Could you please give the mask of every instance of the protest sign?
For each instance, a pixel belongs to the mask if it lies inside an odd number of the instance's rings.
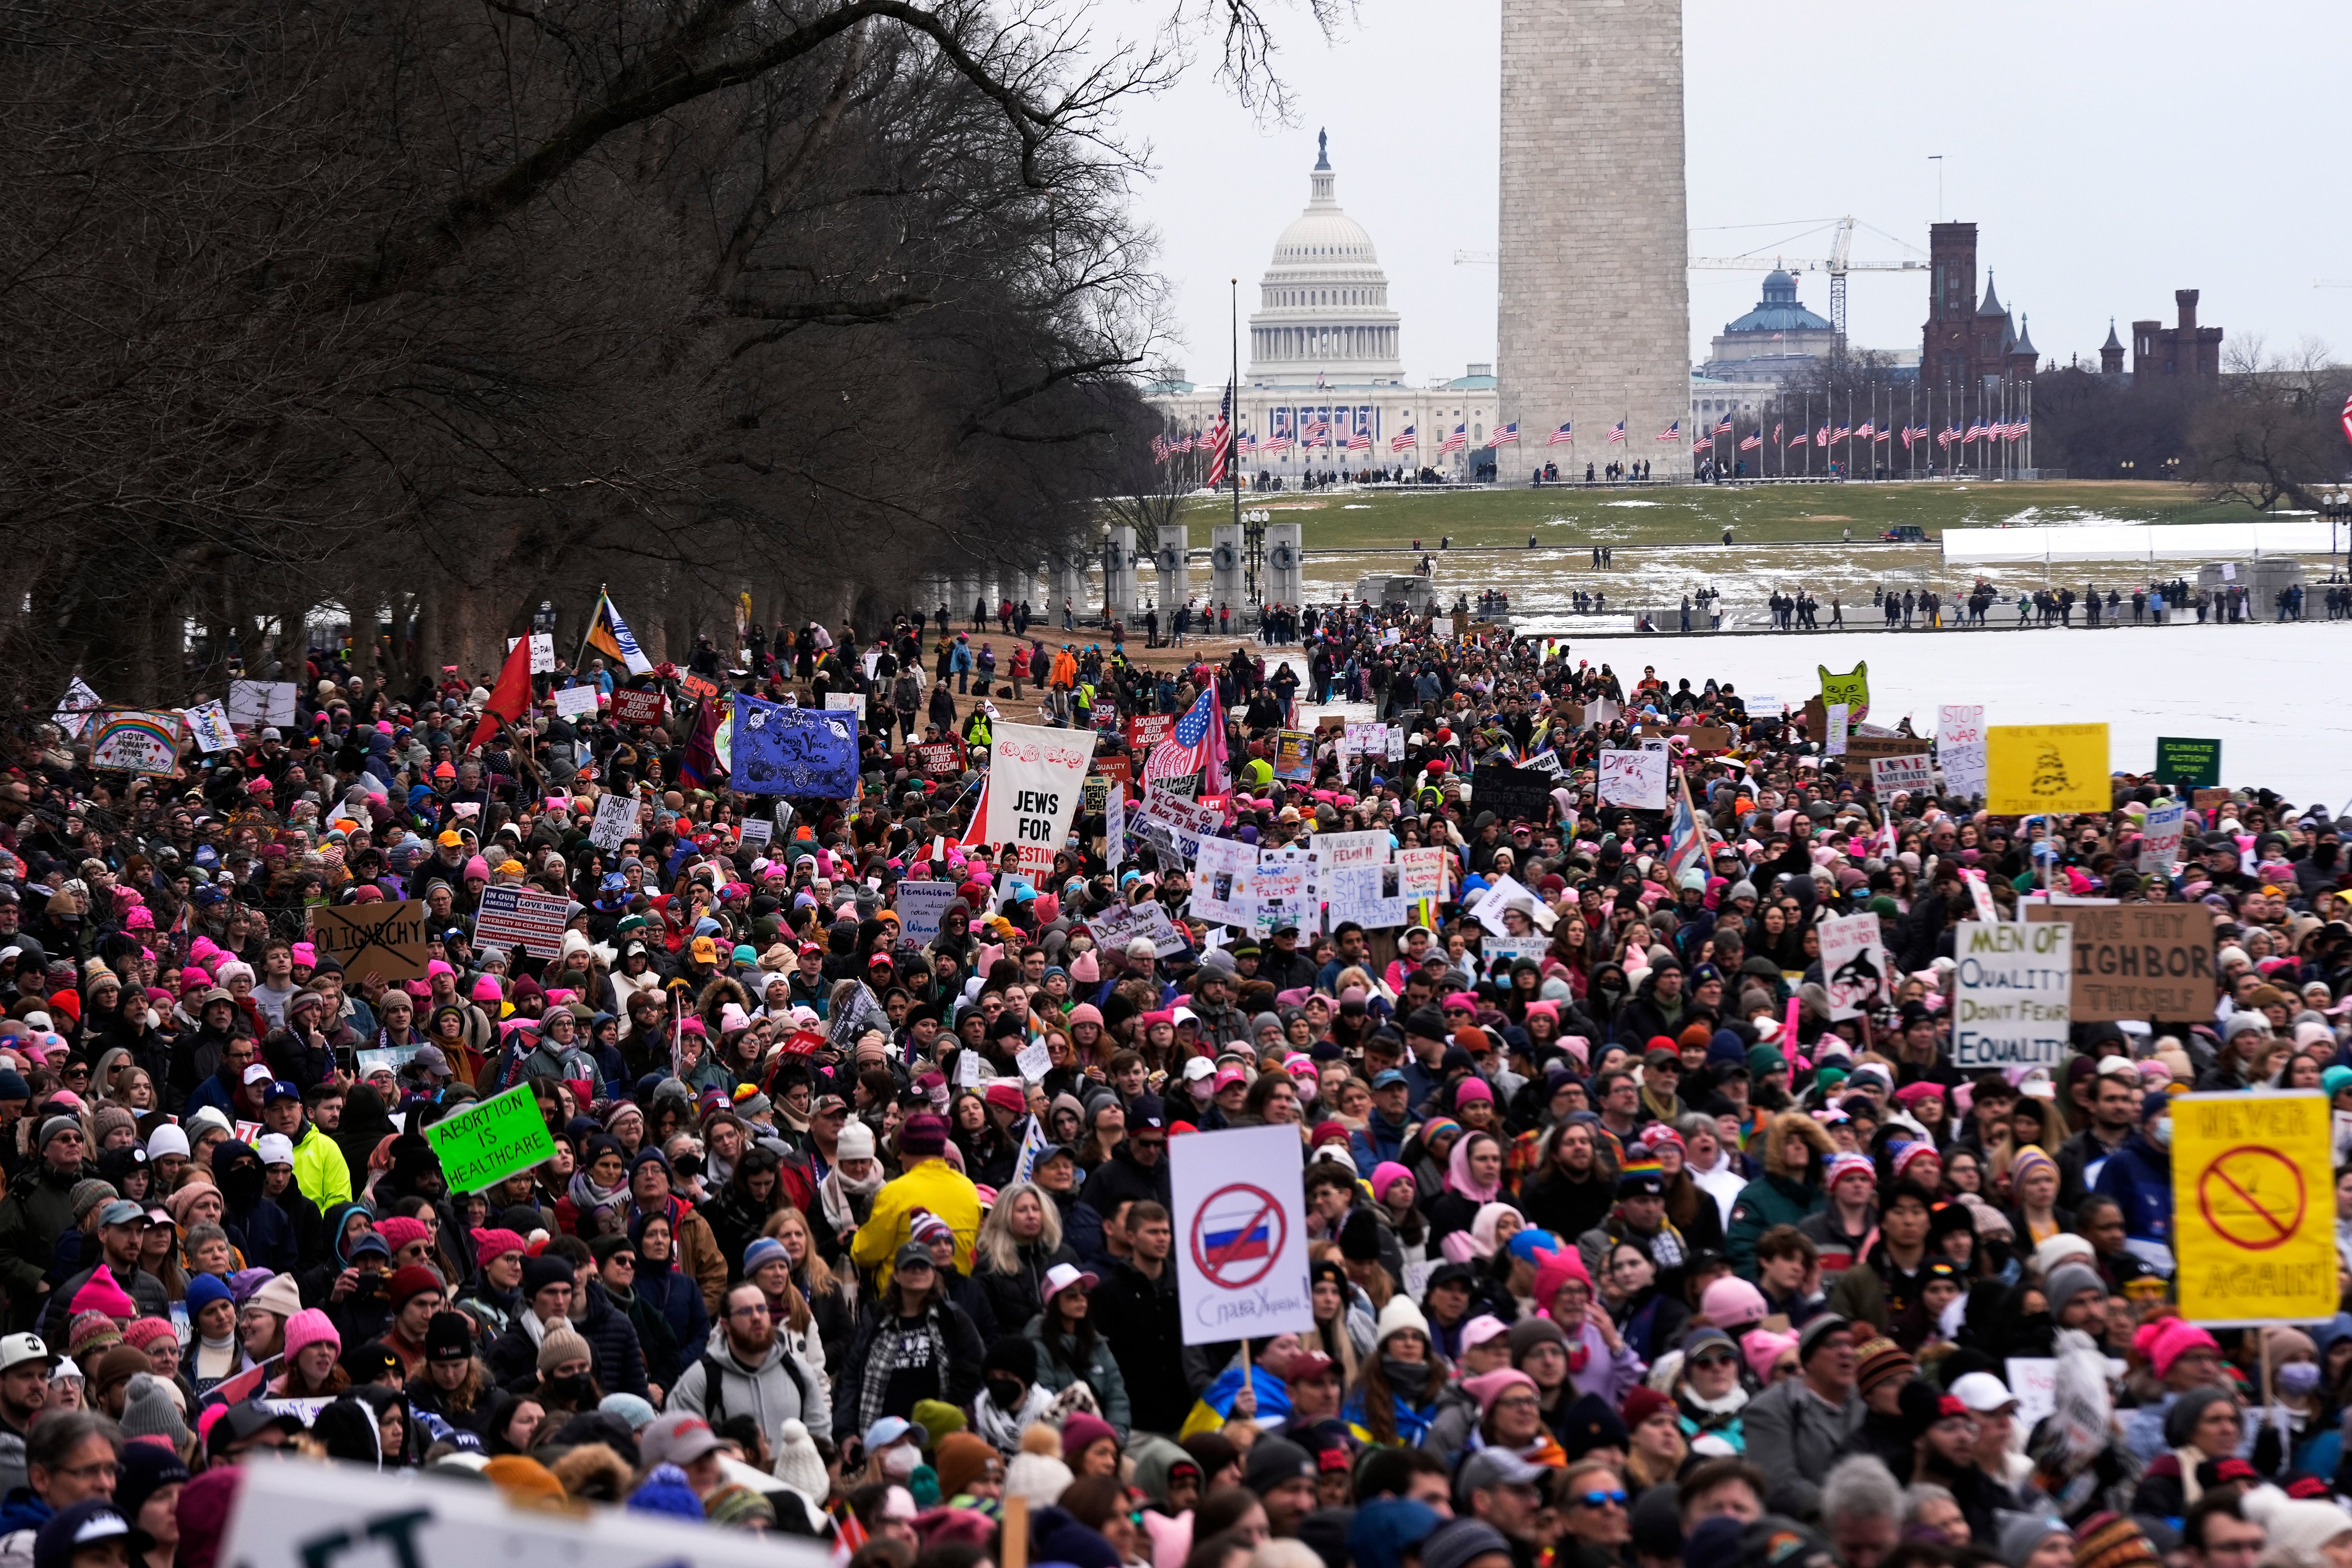
[[[2108,726],[2104,723],[2051,725],[1994,726],[1987,728],[1988,772],[1987,806],[1991,812],[2011,815],[2108,811],[2113,804],[2108,759]]]
[[[1171,1141],[1168,1150],[1182,1342],[1188,1346],[1313,1330],[1315,1321],[1297,1131],[1285,1125],[1197,1133]]]
[[[197,750],[207,753],[226,749],[236,744],[236,741],[229,717],[222,702],[215,699],[195,707],[181,710],[181,716]]]
[[[402,902],[315,906],[310,910],[311,941],[320,957],[332,956],[341,965],[350,984],[373,975],[389,984],[426,978],[429,959],[425,929],[426,907],[420,899]]]
[[[1842,703],[1831,703],[1825,707],[1825,738],[1823,747],[1823,755],[1843,755],[1847,751],[1850,740],[1851,714],[1848,705]]]
[[[1887,796],[1896,792],[1923,793],[1932,788],[1930,759],[1924,752],[1889,757],[1876,757],[1870,759],[1873,791],[1880,796]]]
[[[1473,770],[1471,796],[1474,811],[1482,814],[1491,810],[1503,824],[1524,820],[1538,825],[1547,822],[1552,803],[1549,793],[1557,782],[1548,772],[1497,763],[1483,763]]]
[[[1161,790],[1156,782],[1146,786],[1142,801],[1133,816],[1135,830],[1141,836],[1148,835],[1150,824],[1159,824],[1164,830],[1163,835],[1188,861],[1197,854],[1200,842],[1223,825],[1223,810]]]
[[[1329,871],[1329,916],[1335,929],[1343,921],[1352,921],[1370,931],[1401,926],[1406,922],[1405,901],[1402,892],[1402,868],[1393,863],[1346,865]]]
[[[1977,919],[1981,922],[1993,923],[2000,920],[1998,910],[1991,898],[1986,874],[1980,869],[1973,868],[1958,868],[1958,873],[1969,891]]]
[[[1665,751],[1636,750],[1603,750],[1598,753],[1600,803],[1642,809],[1659,810],[1665,809],[1669,768]]]
[[[719,696],[719,689],[716,683],[698,674],[684,672],[677,677],[680,691],[691,700],[698,702],[707,701]]]
[[[917,945],[926,945],[940,934],[946,909],[959,896],[956,884],[942,882],[901,881],[896,886],[893,905],[900,919],[900,942],[913,942]]]
[[[592,684],[582,684],[557,689],[551,694],[551,700],[558,717],[569,720],[594,716],[599,709],[599,689]]]
[[[176,768],[180,717],[175,710],[109,710],[100,717],[90,756],[90,767],[168,777]]]
[[[1115,871],[1124,861],[1127,820],[1126,795],[1122,788],[1112,790],[1107,801],[1105,812],[1105,856],[1108,867]]]
[[[2071,1020],[2072,930],[2064,924],[1985,923],[1965,921],[1955,929],[1956,980],[1951,1065],[1964,1071],[2020,1066],[2055,1066],[2066,1044]]]
[[[1729,751],[1736,742],[1736,732],[1728,727],[1700,725],[1681,732],[1685,735],[1692,749],[1699,752],[1711,754]]]
[[[738,845],[744,849],[763,849],[771,844],[774,825],[765,817],[753,816],[745,819],[738,825]]]
[[[1153,714],[1135,717],[1128,721],[1127,735],[1129,752],[1136,756],[1145,756],[1174,726],[1177,718],[1172,715]]]
[[[2156,741],[2155,779],[2166,784],[2196,787],[2218,787],[2221,784],[2221,740],[2158,736]]]
[[[380,1073],[395,1075],[412,1060],[421,1047],[421,1044],[413,1046],[363,1049],[353,1052],[356,1076],[362,1079]]]
[[[1983,704],[1949,704],[1939,706],[1937,737],[1937,758],[1943,773],[1947,793],[1972,800],[1986,794],[1987,763]]]
[[[1532,892],[1513,877],[1507,874],[1496,878],[1487,889],[1470,908],[1469,912],[1487,932],[1498,937],[1509,934],[1504,921],[1504,911],[1517,900],[1524,900],[1526,907],[1534,907],[1541,902]]]
[[[486,888],[482,895],[476,921],[476,942],[520,948],[537,956],[552,957],[558,953],[570,902],[562,897],[517,886]]]
[[[824,710],[850,712],[862,721],[866,717],[866,699],[865,694],[856,692],[828,692]]]
[[[826,1043],[837,1049],[849,1050],[869,1028],[878,1029],[887,1036],[890,1027],[887,1016],[880,1003],[866,985],[860,984],[853,987],[845,1003],[840,1005],[831,1021]]]
[[[1316,883],[1316,861],[1311,852],[1287,849],[1261,852],[1257,867],[1252,876],[1251,889],[1255,898],[1255,931],[1263,935],[1292,926],[1309,933],[1321,931],[1321,923]]]
[[[1385,828],[1358,832],[1317,834],[1312,844],[1326,868],[1338,868],[1384,864],[1391,858],[1391,837]]]
[[[1344,724],[1342,731],[1341,752],[1343,757],[1367,756],[1377,758],[1386,757],[1388,726],[1381,723],[1350,723]]]
[[[297,721],[297,685],[292,682],[269,682],[233,679],[229,684],[226,706],[233,727],[247,730],[268,727],[290,727]]]
[[[1504,937],[1487,936],[1481,939],[1480,949],[1488,973],[1499,979],[1508,974],[1513,965],[1523,957],[1540,962],[1549,951],[1550,940],[1549,936],[1538,935],[1527,937]]]
[[[449,1192],[458,1194],[480,1192],[553,1157],[555,1148],[529,1083],[524,1084],[452,1113],[424,1131],[440,1161]]]
[[[951,778],[962,773],[964,763],[962,747],[952,742],[924,742],[914,748],[918,768],[926,777],[937,779]]]
[[[592,844],[610,853],[618,851],[628,839],[638,835],[641,814],[640,802],[629,795],[609,795],[599,799],[590,836]]]
[[[2208,1327],[2314,1323],[2336,1312],[2338,1261],[2335,1243],[2335,1204],[2327,1174],[2335,1163],[2328,1099],[2316,1089],[2250,1095],[2241,1091],[2188,1094],[2170,1100],[2176,1285],[2182,1319]]]
[[[1305,783],[1312,780],[1314,770],[1314,736],[1310,731],[1283,731],[1277,732],[1276,750],[1272,766],[1275,778],[1289,782]]]
[[[1822,966],[1831,1005],[1830,1016],[1832,1021],[1849,1020],[1873,1009],[1887,998],[1888,957],[1885,950],[1878,915],[1866,912],[1841,918],[1823,918],[1818,927]]]
[[[857,723],[855,715],[769,703],[740,693],[736,698],[731,784],[738,793],[803,797],[846,797],[855,795],[858,782]]]
[[[2008,1387],[2018,1402],[2015,1419],[2021,1429],[2031,1431],[2034,1425],[2055,1410],[2056,1360],[2050,1357],[2010,1357],[2005,1360]]]
[[[1021,1047],[1015,1053],[1015,1064],[1024,1082],[1041,1083],[1052,1067],[1049,1049],[1042,1040],[1036,1040]]]
[[[666,715],[667,700],[664,693],[656,689],[619,689],[613,693],[613,716],[615,723],[650,725],[661,724]]]
[[[1139,937],[1152,941],[1156,957],[1169,957],[1190,948],[1189,937],[1171,919],[1164,907],[1154,900],[1133,905],[1116,905],[1087,919],[1086,925],[1104,949],[1121,949]]]
[[[1248,886],[1257,860],[1256,847],[1234,840],[1205,837],[1198,840],[1193,864],[1190,909],[1193,916],[1206,921],[1248,928],[1255,920],[1255,896]]]
[[[1400,851],[1397,858],[1401,869],[1402,896],[1411,901],[1443,900],[1448,896],[1448,852],[1442,847],[1407,848]]]
[[[988,780],[983,795],[983,839],[992,846],[1013,845],[1018,851],[1023,868],[1034,876],[1051,871],[1055,851],[1066,844],[1079,806],[1082,781],[1092,755],[1093,738],[1086,731],[999,723],[994,731]]]
[[[77,676],[70,679],[66,694],[53,714],[53,721],[67,736],[78,740],[88,731],[102,704],[93,689]]]
[[[2201,905],[2036,902],[2028,904],[2024,918],[2030,922],[2061,921],[2072,927],[2072,1019],[2075,1022],[2111,1022],[2118,1020],[2210,1020],[2215,1005],[2213,927],[2210,911]]]
[[[552,633],[533,633],[529,636],[530,647],[528,673],[535,675],[554,673],[556,667],[556,656]],[[510,655],[520,638],[509,637],[506,642],[506,651]]]
[[[2186,807],[2179,801],[2149,808],[2143,821],[2138,869],[2144,873],[2168,876],[2179,860],[2185,833]]]

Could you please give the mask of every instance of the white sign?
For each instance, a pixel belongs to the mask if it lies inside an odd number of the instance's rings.
[[[1403,849],[1397,858],[1402,873],[1402,896],[1412,901],[1444,900],[1447,895],[1447,864],[1450,852],[1441,846]]]
[[[1471,908],[1469,912],[1486,931],[1497,937],[1510,935],[1504,921],[1504,911],[1517,900],[1526,900],[1530,907],[1538,902],[1533,893],[1510,875],[1503,875],[1496,879]]]
[[[534,633],[530,635],[529,674],[554,674],[556,665],[553,633]],[[511,654],[520,638],[509,638],[506,645],[508,653]]]
[[[294,723],[294,683],[289,680],[233,680],[228,683],[228,721],[241,730],[257,730],[266,724],[285,727]]]
[[[1066,844],[1080,804],[1083,779],[1092,758],[1092,732],[1000,723],[994,731],[985,796],[984,841],[992,846],[1013,845],[1018,852],[1023,868],[1034,876],[1051,872],[1055,852]]]
[[[901,942],[925,946],[940,933],[946,910],[959,896],[955,883],[900,880],[895,890],[893,906],[900,919]]]
[[[1888,959],[1883,946],[1879,917],[1866,912],[1842,918],[1823,919],[1819,925],[1821,963],[1831,1004],[1830,1017],[1833,1022],[1854,1018],[1888,998]]]
[[[1998,910],[1991,898],[1986,875],[1981,869],[1971,868],[1959,868],[1958,872],[1970,895],[1978,920],[1990,924],[2000,921]]]
[[[221,701],[215,700],[196,707],[181,710],[182,717],[197,749],[205,752],[216,752],[235,745],[236,742],[228,714]]]
[[[1191,883],[1191,911],[1198,920],[1247,928],[1254,923],[1255,913],[1255,896],[1250,884],[1256,867],[1258,853],[1255,847],[1233,840],[1211,837],[1199,839]]]
[[[1849,731],[1849,705],[1843,703],[1829,704],[1826,710],[1827,732],[1823,755],[1843,755],[1846,752]]]
[[[775,826],[767,817],[749,817],[738,825],[738,843],[741,848],[764,848],[772,843]]]
[[[1040,1039],[1025,1045],[1015,1053],[1015,1063],[1024,1081],[1033,1083],[1041,1082],[1051,1069],[1050,1051]]]
[[[1170,1142],[1169,1152],[1182,1343],[1195,1345],[1314,1330],[1298,1134],[1286,1125],[1201,1132]]]
[[[2180,802],[2151,807],[2145,817],[2138,868],[2142,872],[2168,876],[2179,859],[2185,831],[2186,807]]]
[[[346,1464],[269,1462],[243,1468],[219,1560],[247,1568],[468,1568],[492,1562],[503,1568],[573,1568],[590,1561],[604,1568],[656,1568],[689,1561],[698,1568],[824,1568],[829,1559],[823,1544],[782,1534],[735,1531],[609,1507],[589,1507],[577,1513],[512,1508],[497,1489],[411,1470],[377,1470]]]
[[[863,693],[850,692],[828,692],[825,706],[828,710],[843,710],[854,712],[861,721],[865,719],[866,710],[866,699]]]
[[[1333,868],[1382,865],[1389,860],[1391,847],[1390,835],[1385,829],[1360,832],[1318,834],[1312,842],[1322,865]]]
[[[1402,868],[1393,863],[1340,867],[1329,874],[1329,913],[1335,930],[1341,921],[1352,921],[1370,931],[1402,926],[1406,918],[1406,901],[1402,894]]]
[[[1364,756],[1386,758],[1389,749],[1389,726],[1380,723],[1349,723],[1344,727],[1341,752],[1342,756]]]
[[[1187,950],[1191,944],[1184,931],[1174,922],[1164,907],[1154,900],[1139,904],[1116,907],[1087,918],[1086,924],[1105,949],[1124,949],[1129,942],[1139,937],[1152,941],[1156,958],[1165,958]]]
[[[1946,705],[1939,706],[1936,754],[1943,773],[1947,794],[1967,798],[1981,797],[1986,792],[1988,763],[1983,704]]]
[[[1321,931],[1319,902],[1317,888],[1317,861],[1311,853],[1286,849],[1262,852],[1250,886],[1255,897],[1255,929],[1262,935],[1293,925],[1307,933]]]
[[[1108,868],[1115,872],[1124,861],[1127,810],[1124,784],[1113,781],[1107,796],[1105,815],[1106,860]]]
[[[1136,829],[1139,835],[1150,836],[1151,826],[1158,825],[1180,854],[1189,860],[1197,856],[1200,844],[1224,824],[1221,809],[1148,786],[1136,813]]]
[[[1939,706],[1937,736],[1937,746],[1980,743],[1985,740],[1984,706],[1980,704],[1945,704]]]
[[[1930,759],[1924,752],[1893,757],[1880,756],[1870,759],[1874,791],[1883,799],[1899,792],[1920,794],[1932,789]]]
[[[568,719],[594,716],[598,709],[598,689],[595,686],[584,684],[558,689],[551,693],[550,699],[558,717]]]
[[[2055,1066],[2066,1044],[2071,1022],[2072,926],[2063,922],[1987,924],[1969,921],[1957,926],[1952,1064],[1964,1071],[2020,1066]]]
[[[2010,1358],[2006,1359],[2006,1381],[2018,1404],[2015,1418],[2018,1429],[2031,1431],[2034,1424],[2055,1412],[2056,1358]]]
[[[1668,759],[1664,750],[1603,750],[1598,753],[1600,803],[1640,809],[1664,810],[1666,806]]]
[[[68,738],[80,739],[89,728],[101,703],[94,690],[77,675],[70,681],[67,691],[53,717],[53,721]]]
[[[630,795],[608,795],[599,799],[590,836],[592,845],[609,853],[618,852],[625,841],[638,833],[641,816],[640,803]]]
[[[1536,959],[1539,963],[1550,948],[1550,938],[1539,935],[1531,937],[1485,937],[1480,945],[1488,973],[1496,976],[1507,976],[1515,963],[1522,957]]]

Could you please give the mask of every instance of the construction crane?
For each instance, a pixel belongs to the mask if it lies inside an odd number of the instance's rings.
[[[1687,265],[1695,269],[1825,271],[1831,279],[1831,321],[1842,347],[1847,331],[1847,277],[1852,272],[1902,272],[1927,270],[1927,261],[1908,259],[1888,262],[1855,262],[1849,258],[1856,219],[1849,216],[1834,220],[1832,249],[1828,258],[1791,260],[1777,255],[1769,262],[1759,256],[1717,258],[1692,257]],[[1897,238],[1895,243],[1915,249]]]

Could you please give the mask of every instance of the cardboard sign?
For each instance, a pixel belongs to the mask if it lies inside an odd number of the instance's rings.
[[[427,973],[426,905],[419,899],[402,902],[315,906],[310,910],[311,941],[321,956],[333,956],[344,970],[349,984],[373,975],[391,984],[424,979]]]
[[[1669,770],[1666,752],[1644,750],[1603,750],[1596,755],[1599,767],[1599,801],[1602,804],[1653,810],[1665,809]]]
[[[424,1130],[438,1158],[450,1193],[471,1193],[485,1190],[515,1174],[531,1169],[555,1156],[554,1142],[539,1110],[530,1085],[526,1083],[451,1114]]]
[[[940,934],[946,909],[959,897],[955,884],[901,880],[895,889],[892,906],[899,916],[902,944],[909,942],[918,946],[926,945]]]
[[[2106,723],[1990,727],[1987,731],[1989,784],[1986,802],[1990,812],[2006,815],[2106,812],[2113,805]]]
[[[2072,928],[2073,984],[2070,994],[2073,1021],[2159,1020],[2210,1020],[2216,1002],[2212,921],[2204,906],[2168,904],[2053,904],[2035,900],[2026,907],[2027,922],[2062,921]]]
[[[293,726],[297,721],[297,684],[292,682],[267,682],[248,680],[231,680],[226,705],[232,725],[240,729]]]
[[[1897,792],[1926,793],[1932,788],[1930,758],[1922,752],[1894,757],[1877,757],[1871,759],[1871,776],[1874,792],[1883,797]]]
[[[1825,710],[1825,737],[1823,747],[1823,755],[1837,756],[1845,754],[1849,746],[1852,714],[1848,704],[1842,703],[1829,703]]]
[[[962,746],[953,742],[923,742],[914,748],[916,764],[919,772],[928,778],[943,779],[957,777],[963,772],[965,764]]]
[[[1139,904],[1116,906],[1087,920],[1087,927],[1105,949],[1121,948],[1139,937],[1152,941],[1156,958],[1166,958],[1188,950],[1191,944],[1187,935],[1171,918],[1165,907],[1154,900]]]
[[[850,711],[862,720],[866,716],[866,699],[864,693],[849,692],[828,692],[824,710],[831,711]]]
[[[638,836],[642,812],[641,804],[632,796],[609,795],[599,799],[590,836],[592,844],[609,853],[618,852],[628,839]]]
[[[1402,891],[1402,867],[1393,863],[1348,865],[1329,871],[1328,913],[1335,930],[1342,921],[1352,921],[1370,931],[1391,929],[1406,923],[1406,902]]]
[[[476,943],[519,948],[536,956],[553,958],[558,952],[568,916],[569,900],[534,889],[512,886],[484,889],[476,921]]]
[[[1189,860],[1197,854],[1201,840],[1214,834],[1225,820],[1221,809],[1170,794],[1154,785],[1147,785],[1140,806],[1132,816],[1134,829],[1140,835],[1148,834],[1150,825],[1159,824],[1180,854]]]
[[[1283,731],[1277,732],[1276,752],[1272,765],[1275,777],[1288,782],[1304,783],[1311,781],[1314,772],[1314,735],[1308,731]]]
[[[110,769],[168,778],[176,769],[181,717],[175,710],[112,710],[100,715],[91,750],[90,765],[93,769]]]
[[[2218,739],[2203,739],[2158,736],[2156,742],[2155,778],[2165,784],[2198,787],[2220,786],[2221,742]]]
[[[1890,963],[1884,947],[1879,917],[1866,912],[1845,917],[1822,919],[1818,927],[1822,964],[1831,1005],[1830,1017],[1833,1022],[1857,1017],[1887,999]]]
[[[2193,807],[2200,812],[2229,805],[2231,792],[2221,787],[2195,789],[2192,793],[2190,802]]]
[[[2326,1173],[2333,1167],[2331,1117],[2327,1099],[2316,1089],[2250,1095],[2241,1092],[2190,1094],[2171,1101],[2176,1283],[2183,1319],[2207,1327],[2308,1324],[2333,1315],[2338,1304],[2334,1199]]]
[[[1202,1132],[1171,1141],[1168,1153],[1182,1342],[1187,1346],[1313,1330],[1314,1315],[1297,1132],[1286,1125]]]
[[[613,694],[613,717],[618,724],[659,725],[666,718],[667,698],[661,691],[617,688]]]
[[[1556,784],[1554,777],[1545,771],[1497,763],[1478,764],[1473,771],[1471,799],[1477,814],[1491,811],[1506,825],[1522,820],[1539,825],[1548,821],[1552,803],[1549,793]]]
[[[2065,1047],[2071,1021],[2072,952],[2071,928],[2062,923],[2036,924],[1965,922],[1956,927],[1952,1064],[1965,1071],[2016,1066],[2055,1066]]]
[[[583,717],[593,717],[599,709],[599,689],[593,685],[584,684],[559,689],[551,694],[551,700],[558,717],[569,720]]]
[[[1685,735],[1692,749],[1702,753],[1713,754],[1729,751],[1736,742],[1735,731],[1728,727],[1702,725],[1682,732]]]
[[[1193,917],[1212,923],[1247,927],[1255,921],[1255,895],[1250,885],[1258,858],[1255,847],[1233,840],[1207,837],[1197,840],[1189,907]]]

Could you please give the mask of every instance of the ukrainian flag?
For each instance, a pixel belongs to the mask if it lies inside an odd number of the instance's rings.
[[[1231,1416],[1232,1407],[1242,1388],[1244,1374],[1239,1365],[1231,1367],[1208,1385],[1178,1433],[1179,1440],[1203,1431],[1217,1432]],[[1253,1363],[1248,1376],[1256,1396],[1256,1417],[1260,1422],[1286,1419],[1292,1410],[1286,1381]]]
[[[586,638],[589,644],[624,665],[629,675],[651,674],[653,667],[642,652],[632,633],[606,595],[602,592]]]

